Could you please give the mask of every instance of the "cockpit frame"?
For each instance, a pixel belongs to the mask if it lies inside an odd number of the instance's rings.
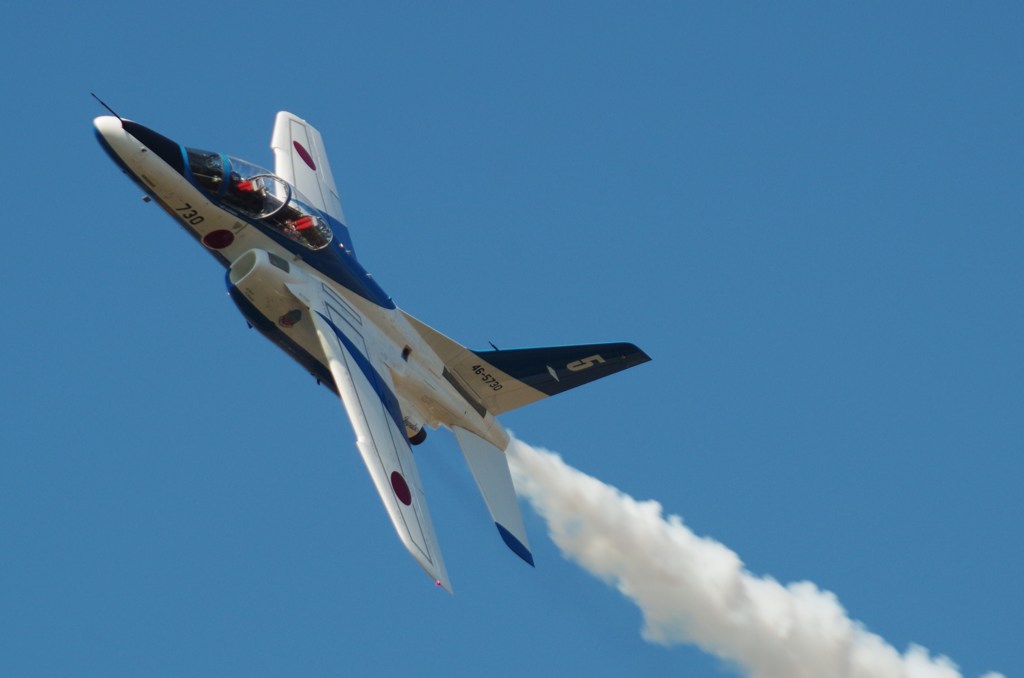
[[[324,217],[308,203],[292,185],[277,175],[243,160],[221,154],[189,148],[186,153],[190,168],[195,164],[195,171],[191,171],[193,183],[221,206],[247,219],[263,225],[311,250],[324,249],[333,240],[333,232]]]

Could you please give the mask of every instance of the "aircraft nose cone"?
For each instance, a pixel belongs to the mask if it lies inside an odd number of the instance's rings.
[[[102,116],[94,119],[93,123],[97,140],[113,161],[125,171],[129,171],[124,159],[137,145],[124,131],[121,120],[114,116]]]
[[[185,174],[184,152],[178,143],[142,125],[129,120],[120,119],[114,116],[102,116],[94,119],[94,125],[98,139],[115,161],[122,165],[128,156],[142,150],[140,144],[168,164],[180,174]]]
[[[101,116],[94,119],[93,123],[97,133],[101,135],[105,138],[110,138],[110,135],[119,134],[123,128],[120,120],[113,116]]]

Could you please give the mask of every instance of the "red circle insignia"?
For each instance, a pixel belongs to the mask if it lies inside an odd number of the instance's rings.
[[[207,247],[211,249],[217,250],[225,248],[232,244],[235,236],[230,230],[221,229],[213,231],[205,235],[202,239],[203,244]]]
[[[402,475],[396,471],[391,474],[391,483],[396,496],[402,503],[408,506],[412,504],[412,497],[410,489],[406,481]]]
[[[316,171],[316,167],[311,155],[298,141],[294,141],[293,145],[297,153],[308,166],[314,171]]]

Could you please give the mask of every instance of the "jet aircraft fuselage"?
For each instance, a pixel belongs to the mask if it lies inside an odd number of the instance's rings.
[[[532,566],[533,562],[504,454],[510,439],[495,416],[650,359],[632,344],[600,344],[500,351],[470,351],[400,309],[358,261],[319,132],[299,117],[282,111],[276,119],[271,143],[275,156],[275,172],[218,152],[187,147],[137,123],[114,116],[97,117],[94,124],[100,145],[135,183],[225,267],[228,291],[246,320],[340,396],[356,435],[357,446],[400,538],[413,556],[438,584],[451,588],[427,509],[422,486],[409,446],[421,443],[428,428],[449,427],[455,434],[504,542]]]

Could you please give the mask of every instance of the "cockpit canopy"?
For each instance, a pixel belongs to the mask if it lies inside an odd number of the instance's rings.
[[[288,183],[267,170],[253,165],[243,160],[213,152],[187,148],[189,170],[194,183],[222,206],[247,218],[256,220],[288,238],[313,250],[323,249],[332,241],[333,233],[323,217]]]

